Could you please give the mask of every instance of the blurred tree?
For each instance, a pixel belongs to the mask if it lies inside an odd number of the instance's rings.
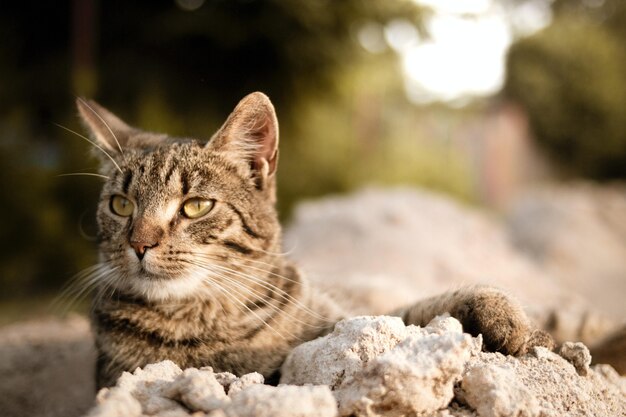
[[[530,122],[538,141],[561,167],[565,173],[600,179],[626,178],[626,50],[623,43],[626,38],[626,3],[621,0],[590,1],[576,0],[556,0],[553,5],[555,19],[548,28],[532,36],[518,41],[510,49],[507,64],[507,76],[503,92],[505,96],[522,104],[528,112]]]

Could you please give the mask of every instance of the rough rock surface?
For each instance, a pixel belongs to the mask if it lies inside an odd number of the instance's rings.
[[[330,383],[338,402],[340,415],[384,416],[407,415],[442,415],[496,417],[512,416],[621,415],[626,412],[626,378],[620,377],[611,367],[600,365],[593,369],[589,368],[590,356],[585,346],[580,343],[566,343],[562,349],[564,358],[543,348],[536,348],[533,355],[528,355],[519,359],[495,353],[480,352],[481,340],[460,332],[460,324],[453,318],[438,318],[423,329],[412,326],[405,327],[404,340],[396,341],[402,334],[402,323],[391,317],[362,317],[347,320],[337,325],[334,332],[322,338],[302,345],[294,350],[284,365],[282,382],[303,384],[313,381]],[[376,347],[369,345],[385,334],[394,335]],[[332,357],[335,365],[331,368],[325,366],[327,357]],[[368,353],[380,351],[379,356],[373,357]],[[341,367],[351,371],[342,374]]]
[[[214,373],[211,368],[181,370],[169,360],[122,375],[114,388],[100,390],[98,404],[87,417],[145,416],[150,415],[166,417],[201,416],[224,417],[269,416],[361,416],[514,417],[607,416],[626,415],[626,380],[605,364],[589,368],[589,351],[580,343],[566,344],[561,351],[565,358],[539,346],[524,357],[519,358],[481,351],[482,340],[461,332],[459,321],[449,317],[440,317],[424,328],[404,325],[397,317],[354,317],[338,323],[333,333],[295,348],[283,367],[283,376],[278,387],[263,385],[259,374],[249,374],[238,378],[228,373]]]
[[[188,416],[265,417],[297,416],[308,417],[331,417],[337,415],[337,406],[329,388],[325,386],[283,386],[275,387],[263,385],[263,377],[257,373],[250,373],[238,378],[229,373],[214,373],[212,368],[206,367],[200,369],[190,368],[183,371],[171,361],[165,361],[139,368],[132,373],[125,372],[118,380],[116,386],[102,389],[97,396],[97,405],[88,413],[87,417],[136,417],[145,416],[178,417]]]

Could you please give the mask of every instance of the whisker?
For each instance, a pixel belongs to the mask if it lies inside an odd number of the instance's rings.
[[[267,273],[280,278],[298,285],[302,285],[302,281],[295,280],[262,268],[256,268],[246,264],[246,262],[251,262],[260,264],[268,266],[273,268],[275,265],[270,263],[256,260],[252,259],[246,259],[244,263],[243,261],[238,261],[233,259],[228,261],[234,263],[235,263],[239,266],[253,269],[257,270],[261,272]],[[206,259],[213,261],[220,261],[221,259],[207,254],[194,252],[193,254],[194,256],[203,257]]]
[[[231,294],[232,291],[240,296],[245,295],[233,287],[225,288],[214,280],[212,282],[218,290],[222,291],[226,296],[240,305],[246,310],[253,315],[266,326],[284,340],[288,340],[285,336],[273,327],[253,310],[251,309],[235,295]],[[210,268],[212,266],[208,264],[203,265],[185,260],[184,262],[186,262],[201,268],[212,274],[213,274],[220,278],[226,279],[232,283],[233,281],[229,278]],[[287,332],[291,337],[296,339],[301,340],[298,336],[294,335],[289,332]]]
[[[285,291],[273,284],[253,275],[241,272],[217,265],[218,268],[235,274],[239,277],[261,285],[263,288],[277,292],[280,297],[286,301],[315,317],[322,320],[328,320],[328,318],[321,315],[307,306],[303,304],[297,299]],[[301,283],[291,280],[294,282]]]
[[[226,267],[223,271],[233,274],[235,277],[245,279],[258,284],[265,288],[274,292],[285,301],[307,313],[313,317],[324,321],[328,321],[328,318],[322,316],[301,303],[296,299],[281,289],[269,283],[254,280],[240,274],[239,271],[230,270]],[[296,321],[313,328],[325,328],[325,326],[320,326],[302,321],[296,317],[274,305],[267,304],[276,311],[280,310]],[[250,292],[251,290],[258,297],[263,300],[264,294],[253,289],[249,288],[225,275],[221,274],[220,276],[241,287]],[[201,263],[201,266],[221,268],[217,265],[216,265]]]
[[[110,159],[120,173],[123,173],[120,167],[115,160],[109,153],[96,143],[91,140],[83,135],[57,123],[54,123],[56,126],[61,128],[71,133],[72,133],[85,140],[102,152]]]
[[[210,264],[210,266],[215,267],[228,272],[236,274],[240,277],[256,283],[260,285],[264,288],[273,291],[278,292],[280,297],[303,310],[313,316],[324,321],[329,321],[328,317],[324,317],[317,312],[311,309],[289,294],[280,288],[258,277],[228,268],[224,266],[216,264]],[[237,264],[241,267],[255,269],[259,271],[267,273],[296,284],[302,285],[302,282],[294,280],[272,272],[242,264]],[[205,255],[203,259],[214,260]],[[202,254],[198,254],[198,257],[203,258]]]
[[[217,285],[214,287],[226,294],[230,299],[234,301],[240,305],[245,309],[244,312],[247,310],[249,312],[253,315],[260,321],[269,329],[275,333],[284,340],[287,340],[287,338],[277,330],[274,328],[265,320],[250,308],[236,296],[235,296],[228,291],[234,292],[237,294],[242,295],[242,293],[231,287],[227,289],[220,285]],[[298,337],[290,334],[293,337],[297,338]],[[215,271],[209,271],[211,272],[215,274]]]
[[[105,126],[111,134],[114,139],[123,158],[125,159],[125,157],[121,146],[116,136],[105,120],[83,99],[79,97],[78,96],[78,100],[88,108]]]
[[[96,288],[103,278],[113,273],[116,268],[111,269],[104,264],[97,264],[84,270],[71,279],[65,286],[64,290],[52,302],[49,308],[63,315],[73,308],[79,303],[91,292]]]
[[[108,179],[110,180],[111,178],[105,175],[93,173],[86,173],[81,172],[77,173],[69,173],[56,175],[59,177],[78,176],[91,176],[103,178]]]

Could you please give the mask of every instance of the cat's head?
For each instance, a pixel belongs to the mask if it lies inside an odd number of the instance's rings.
[[[184,298],[198,294],[221,291],[206,276],[224,280],[232,279],[229,270],[253,262],[262,263],[267,255],[279,251],[280,232],[275,209],[275,178],[278,156],[278,126],[274,109],[269,99],[263,93],[254,93],[245,97],[209,141],[173,138],[166,135],[146,132],[129,126],[117,117],[94,102],[78,99],[77,104],[80,115],[96,145],[101,163],[101,174],[106,177],[97,211],[100,246],[101,279],[104,286],[152,301]]]

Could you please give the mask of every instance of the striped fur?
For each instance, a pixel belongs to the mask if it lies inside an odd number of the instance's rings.
[[[100,245],[100,262],[90,279],[98,283],[93,305],[92,321],[98,350],[98,387],[112,385],[121,372],[169,358],[182,367],[212,366],[217,370],[241,374],[257,370],[270,379],[276,374],[289,351],[298,344],[326,333],[345,313],[336,302],[314,289],[281,254],[279,225],[275,209],[275,176],[278,154],[278,125],[270,100],[261,93],[253,93],[242,100],[223,126],[208,143],[148,133],[130,127],[94,102],[78,100],[79,112],[97,144],[102,161],[101,174],[108,178],[103,187],[97,213]],[[474,334],[482,333],[489,348],[507,353],[523,353],[531,344],[550,344],[549,340],[531,329],[521,308],[505,294],[489,288],[472,288],[430,299],[397,313],[411,324],[424,324],[437,314],[451,312]],[[197,219],[186,218],[181,211],[185,201],[196,197],[215,202],[209,213]],[[111,208],[111,198],[116,195],[125,197],[135,208],[130,216],[119,216]]]

